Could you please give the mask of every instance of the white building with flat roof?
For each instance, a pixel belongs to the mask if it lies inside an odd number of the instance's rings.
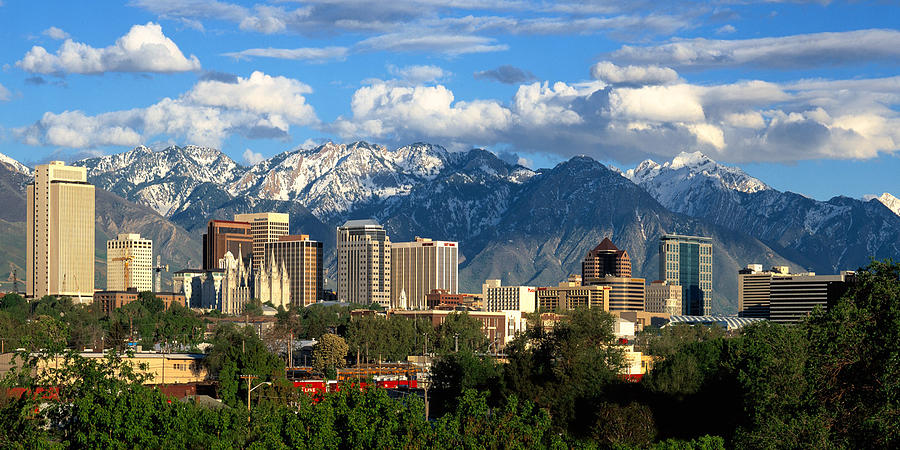
[[[370,219],[350,220],[337,228],[336,244],[337,248],[337,301],[367,305],[375,302],[385,308],[391,307],[391,242],[384,229],[377,221]]]
[[[117,235],[117,239],[107,241],[107,291],[123,291],[133,288],[139,291],[152,291],[153,244],[151,240],[142,238],[139,234],[126,233]]]
[[[536,288],[532,286],[502,286],[500,279],[490,279],[485,281],[482,286],[482,302],[486,311],[504,311],[508,310],[530,313],[535,312],[536,298],[535,294]]]

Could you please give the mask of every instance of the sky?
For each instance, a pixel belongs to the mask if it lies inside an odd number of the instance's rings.
[[[363,140],[392,148],[425,141],[454,150],[482,147],[533,168],[548,167],[580,154],[626,170],[647,157],[661,163],[684,151],[700,151],[720,162],[738,166],[771,186],[825,200],[835,195],[900,194],[900,4],[896,1],[665,1],[397,0],[374,2],[357,0],[271,1],[136,0],[95,2],[0,0],[0,152],[27,164],[119,153],[142,144],[152,148],[192,144],[219,148],[241,164],[251,164],[289,150],[326,143]]]

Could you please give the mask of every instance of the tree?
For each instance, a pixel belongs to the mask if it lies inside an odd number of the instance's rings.
[[[452,313],[447,315],[443,323],[438,327],[435,346],[435,351],[441,353],[445,354],[456,351],[457,348],[468,351],[486,351],[490,345],[496,350],[502,343],[492,343],[488,342],[483,331],[483,325],[481,321],[463,312],[461,313]]]
[[[859,448],[894,448],[900,446],[900,264],[888,261],[874,261],[867,267],[857,271],[847,293],[826,311],[815,312],[806,325],[810,356],[807,366],[816,406],[824,411],[833,444]]]
[[[332,373],[337,369],[345,366],[347,355],[349,348],[344,339],[334,334],[324,334],[318,341],[313,350],[312,356],[314,368],[327,374]]]
[[[533,327],[506,347],[509,363],[503,367],[503,394],[507,397],[515,395],[529,400],[541,407],[549,409],[555,425],[560,429],[567,429],[577,434],[586,435],[594,424],[594,414],[597,404],[602,402],[607,386],[618,381],[624,362],[623,350],[617,343],[613,330],[613,317],[606,312],[595,309],[578,309],[570,312],[547,333],[542,327]]]
[[[259,377],[258,381],[275,381],[284,379],[284,363],[279,356],[269,352],[265,345],[256,335],[251,327],[239,327],[232,324],[220,324],[216,328],[206,360],[207,366],[211,374],[218,379],[217,393],[226,404],[238,407],[245,404],[246,392],[246,382],[242,383],[239,377],[243,375],[251,375]]]
[[[439,357],[433,367],[430,374],[433,414],[438,417],[445,412],[452,411],[465,391],[470,390],[483,391],[496,393],[500,380],[501,370],[491,357],[483,356],[477,356],[470,350],[466,349],[456,353],[452,353]]]

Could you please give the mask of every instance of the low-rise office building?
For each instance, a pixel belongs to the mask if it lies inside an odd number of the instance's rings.
[[[611,287],[598,285],[588,286],[582,285],[578,277],[574,277],[569,281],[561,282],[557,287],[538,287],[535,292],[537,309],[541,311],[549,311],[566,310],[578,308],[598,308],[609,312],[609,307]]]
[[[682,300],[682,290],[681,286],[666,281],[658,280],[653,282],[646,288],[646,298],[644,311],[654,313],[663,313],[673,315],[681,315],[683,309]]]
[[[512,310],[530,313],[535,311],[536,303],[536,288],[531,286],[502,286],[500,279],[487,279],[482,286],[482,298],[485,311],[497,311]]]
[[[587,286],[607,286],[611,288],[609,294],[608,311],[644,311],[646,282],[644,278],[640,278],[609,276],[583,279],[583,284]]]

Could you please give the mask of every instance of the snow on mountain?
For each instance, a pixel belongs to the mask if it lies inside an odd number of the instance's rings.
[[[703,199],[718,194],[734,192],[754,193],[771,189],[765,183],[745,173],[741,169],[720,164],[700,152],[687,153],[683,151],[671,161],[660,164],[650,160],[643,161],[636,168],[625,171],[623,175],[645,189],[662,204],[671,210],[694,215],[694,209],[703,207]]]
[[[394,150],[362,142],[347,144],[335,144],[330,142],[316,148],[283,153],[252,167],[227,189],[233,195],[244,195],[264,199],[297,201],[306,206],[318,217],[326,218],[345,213],[357,205],[384,197],[408,194],[412,187],[424,181],[432,179],[443,170],[449,160],[449,153],[443,147],[426,144],[415,144]]]
[[[169,217],[178,210],[196,187],[204,183],[227,184],[237,179],[246,170],[226,155],[215,149],[190,145],[183,147],[172,146],[160,151],[154,151],[144,146],[140,146],[127,152],[77,161],[74,165],[87,167],[89,180],[98,187],[114,192],[130,200],[149,206],[164,216]]]
[[[885,192],[880,196],[877,197],[873,196],[867,196],[863,199],[869,201],[875,200],[881,203],[893,212],[899,216],[900,216],[900,199],[897,198],[889,193]]]
[[[316,216],[327,221],[342,216],[356,208],[388,197],[408,195],[413,188],[433,180],[462,158],[460,153],[452,153],[440,146],[423,143],[416,143],[392,150],[382,146],[361,142],[338,144],[330,142],[315,148],[287,151],[249,167],[241,167],[218,150],[194,146],[172,147],[156,152],[142,146],[121,154],[83,160],[75,164],[88,167],[90,180],[98,186],[115,192],[131,200],[150,206],[164,216],[171,217],[203,199],[191,193],[199,186],[205,183],[205,189],[217,188],[217,196],[244,197],[265,200],[295,201],[305,206]],[[517,166],[510,170],[499,170],[485,165],[483,173],[517,183],[525,182],[535,174],[529,169]]]
[[[0,153],[0,162],[8,166],[14,170],[18,172],[28,176],[32,176],[32,170],[26,166],[18,161],[4,154]]]

